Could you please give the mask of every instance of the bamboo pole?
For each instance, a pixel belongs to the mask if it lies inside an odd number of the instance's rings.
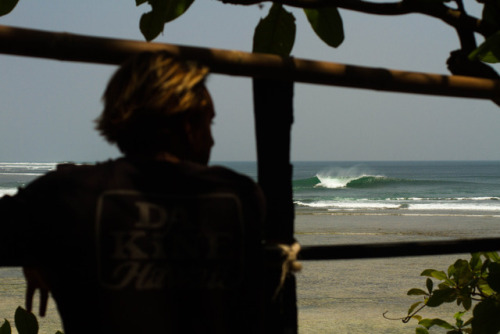
[[[265,54],[255,54],[246,52],[185,46],[118,39],[95,37],[65,33],[58,33],[5,26],[0,26],[0,53],[63,60],[107,64],[119,64],[131,54],[146,51],[164,50],[173,56],[200,61],[209,66],[213,73],[242,76],[290,80],[306,83],[369,89],[381,91],[410,93],[467,98],[492,99],[500,99],[500,81],[462,76],[450,76],[437,74],[366,67],[295,58],[287,58]]]
[[[380,243],[353,245],[331,245],[303,246],[299,255],[300,260],[328,260],[351,259],[384,258],[415,256],[427,256],[434,255],[455,254],[477,252],[496,251],[500,250],[500,238],[483,238],[481,239],[449,240],[439,241],[404,242]]]
[[[291,132],[293,121],[293,105],[294,83],[290,81],[275,80],[256,78],[253,81],[253,94],[258,166],[258,181],[266,198],[267,215],[263,230],[264,240],[273,243],[292,244],[294,240],[294,212],[292,182],[292,167],[290,163]],[[281,253],[277,261],[268,256],[264,270],[265,275],[264,280],[265,302],[264,306],[266,333],[281,334],[292,334],[297,332],[296,280],[293,274],[287,274],[285,281],[281,284],[283,267],[281,262],[283,260]],[[276,288],[283,283],[282,288],[276,296]]]

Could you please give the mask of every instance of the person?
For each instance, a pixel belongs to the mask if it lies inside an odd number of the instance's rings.
[[[194,62],[176,60],[161,52],[146,52],[134,56],[123,64],[112,77],[103,96],[104,109],[97,121],[97,129],[109,142],[117,145],[123,154],[121,158],[92,165],[63,165],[36,180],[13,196],[5,196],[0,200],[1,226],[3,237],[0,243],[0,265],[34,267],[52,293],[66,333],[261,333],[261,227],[266,210],[261,189],[251,179],[223,167],[207,166],[214,141],[211,132],[211,124],[215,114],[212,100],[204,82],[209,69]],[[32,284],[27,298],[32,298]]]

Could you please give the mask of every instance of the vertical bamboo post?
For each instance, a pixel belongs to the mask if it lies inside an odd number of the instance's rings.
[[[285,81],[253,78],[254,104],[258,166],[258,180],[266,197],[267,205],[267,216],[264,231],[264,237],[267,242],[274,242],[290,244],[294,241],[294,212],[292,188],[292,167],[290,163],[290,137],[293,120],[293,81]],[[264,308],[266,333],[297,333],[297,318],[295,278],[292,274],[288,274],[284,285],[279,293],[275,295],[276,289],[279,285],[281,276],[281,266],[277,263],[265,267],[265,294],[266,298]]]

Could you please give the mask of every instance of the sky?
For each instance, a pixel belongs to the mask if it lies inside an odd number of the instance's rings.
[[[487,100],[439,97],[303,84],[295,84],[295,90],[291,156],[293,161],[445,160],[500,160],[500,108]],[[94,129],[93,120],[100,114],[102,92],[116,67],[4,55],[0,55],[0,162],[98,161],[118,157],[120,152],[103,140]],[[449,52],[460,47],[453,29],[440,21],[417,14],[393,17],[368,15],[340,9],[344,25],[345,41],[339,48],[328,47],[314,34],[301,10],[285,7],[296,16],[297,34],[292,53],[294,57],[366,66],[445,74],[449,74],[445,65]],[[20,27],[105,37],[144,40],[138,27],[140,16],[150,8],[146,3],[136,8],[135,0],[89,0],[83,1],[49,0],[42,1],[20,0],[16,8],[9,14],[0,18],[0,25]],[[164,32],[154,42],[158,42],[236,50],[251,51],[254,28],[260,19],[266,15],[269,7],[225,5],[216,0],[196,0],[186,14],[165,26]],[[215,142],[211,161],[256,161],[251,79],[212,74],[207,83],[213,97],[217,114],[213,130]],[[473,0],[466,0],[466,6],[478,18],[480,8]]]

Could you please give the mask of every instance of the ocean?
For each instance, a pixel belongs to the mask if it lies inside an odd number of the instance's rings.
[[[296,238],[303,245],[348,244],[434,240],[449,240],[463,238],[500,237],[500,161],[454,161],[378,162],[294,162],[293,187],[296,213],[295,226]],[[410,288],[425,288],[425,278],[419,275],[423,270],[429,268],[444,270],[458,258],[468,258],[468,254],[366,260],[304,261],[302,272],[296,273],[299,317],[299,333],[415,333],[416,322],[404,323],[399,319],[405,316],[409,306],[420,299],[405,294]],[[0,195],[15,194],[18,187],[25,185],[35,178],[55,168],[56,163],[0,163]],[[12,320],[16,306],[24,304],[24,282],[19,268],[2,268],[0,272],[0,317]],[[41,333],[53,333],[62,327],[52,300],[47,317],[41,320]],[[224,165],[256,179],[256,162],[221,162],[216,164]],[[422,316],[439,317],[452,321],[457,306],[447,305],[439,308],[423,310]],[[434,328],[430,333],[445,333]]]
[[[373,212],[390,209],[394,213],[407,213],[424,214],[430,212],[444,214],[452,212],[460,214],[489,213],[500,214],[500,162],[368,162],[364,163],[348,162],[333,163],[325,162],[300,162],[295,164],[294,188],[294,199],[298,209],[324,210],[330,212],[347,212],[356,211]]]

